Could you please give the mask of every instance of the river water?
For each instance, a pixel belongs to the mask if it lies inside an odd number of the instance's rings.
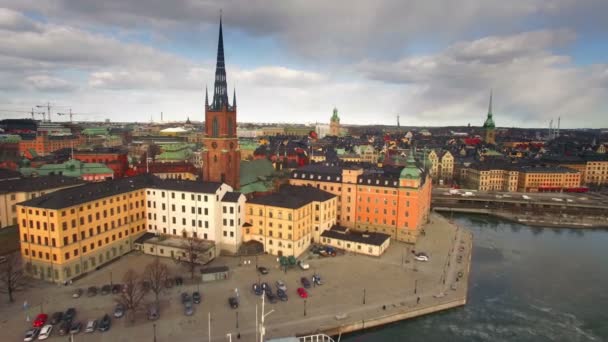
[[[608,341],[608,230],[559,229],[530,227],[485,216],[462,215],[454,217],[455,223],[471,230],[474,235],[473,261],[469,286],[469,302],[465,307],[414,319],[351,335],[341,339],[348,342],[363,341],[518,341]]]

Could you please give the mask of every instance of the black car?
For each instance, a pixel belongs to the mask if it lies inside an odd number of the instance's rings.
[[[64,321],[60,326],[58,331],[58,335],[63,336],[69,333],[71,326],[71,321]]]
[[[269,272],[268,268],[267,268],[263,266],[260,266],[256,269],[260,272],[259,273],[264,275],[269,273]]]
[[[269,302],[271,303],[275,303],[277,302],[277,298],[271,291],[267,291],[266,294],[266,296]]]
[[[56,325],[62,322],[63,320],[63,312],[55,312],[51,317],[50,324],[52,325]]]
[[[200,304],[201,302],[201,296],[200,292],[196,291],[192,293],[192,299],[195,304]]]
[[[278,289],[277,291],[277,295],[280,300],[282,301],[286,301],[288,300],[288,296],[287,296],[286,292],[281,289]]]
[[[104,332],[109,330],[111,326],[111,320],[110,316],[106,314],[106,315],[103,316],[99,323],[98,328],[99,331]]]
[[[104,285],[103,285],[101,289],[101,295],[106,295],[110,294],[112,290],[112,286],[108,284]]]
[[[262,288],[259,283],[255,283],[252,285],[252,289],[255,295],[259,296],[263,295],[264,292]]]
[[[237,298],[235,297],[230,297],[228,300],[229,304],[232,309],[237,309],[239,307],[239,303]]]
[[[122,290],[122,285],[120,284],[115,284],[113,285],[111,290],[112,294],[119,294]]]
[[[306,277],[301,277],[301,284],[302,284],[304,288],[309,288],[311,287],[311,283],[310,282]]]
[[[82,327],[82,323],[80,322],[73,322],[71,325],[69,333],[72,334],[76,334],[80,332]]]
[[[181,300],[182,304],[187,304],[185,303],[191,302],[191,298],[189,294],[185,292],[184,291],[181,295]]]
[[[63,320],[66,321],[72,321],[75,317],[76,313],[76,309],[74,308],[68,308],[63,316]]]
[[[96,296],[98,291],[97,287],[93,286],[92,286],[87,289],[87,296],[90,297]]]

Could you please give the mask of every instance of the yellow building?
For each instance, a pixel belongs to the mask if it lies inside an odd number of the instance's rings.
[[[130,251],[133,247],[133,240],[145,232],[145,195],[141,184],[133,183],[144,178],[127,178],[112,182],[112,186],[108,187],[106,183],[91,183],[79,187],[64,189],[50,196],[38,197],[17,205],[17,214],[19,225],[22,258],[26,266],[26,272],[34,277],[58,283],[62,283],[98,267]]]
[[[520,169],[518,183],[518,191],[525,192],[550,191],[561,191],[569,189],[579,188],[581,185],[581,173],[576,170],[563,167],[534,167],[521,167]]]
[[[449,151],[441,152],[436,152],[435,150],[431,150],[427,155],[427,159],[429,162],[429,172],[434,181],[449,182],[454,178],[454,157]]]
[[[42,177],[24,178],[13,179],[0,182],[0,228],[13,225],[17,225],[18,221],[17,212],[17,204],[21,202],[41,196],[64,188],[81,185],[85,182],[75,177],[51,176],[40,176]]]
[[[299,256],[309,247],[311,242],[319,242],[321,234],[336,224],[337,202],[337,197],[327,192],[311,187],[300,187],[285,185],[277,192],[272,194],[255,198],[246,202],[246,221],[249,225],[244,228],[243,241],[256,241],[264,245],[264,251],[272,255],[285,256]]]
[[[514,168],[508,165],[480,164],[476,164],[466,168],[466,172],[463,172],[464,184],[467,188],[482,191],[506,191],[513,192],[517,191],[519,172]]]
[[[587,161],[585,167],[585,173],[584,182],[588,185],[603,185],[608,184],[608,157],[602,156],[597,157]]]

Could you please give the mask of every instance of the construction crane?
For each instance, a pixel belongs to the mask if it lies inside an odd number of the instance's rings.
[[[35,119],[35,115],[41,115],[43,118],[43,122],[45,118],[45,112],[35,112],[33,108],[32,109],[31,111],[14,110],[8,109],[0,109],[0,112],[17,113],[24,113],[30,114],[32,119]]]
[[[68,113],[57,113],[57,115],[63,116],[68,115],[69,117],[70,122],[74,121],[73,120],[73,116],[76,115],[89,115],[91,114],[83,113],[73,113],[71,109],[72,108],[70,108]]]
[[[45,108],[47,111],[47,121],[50,122],[51,122],[51,110],[52,108],[61,107],[66,108],[67,106],[52,105],[50,102],[46,102],[48,103],[44,105],[38,105],[35,107],[40,108]]]

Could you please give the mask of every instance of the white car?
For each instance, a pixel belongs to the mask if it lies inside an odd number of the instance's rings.
[[[29,330],[25,333],[24,340],[26,342],[34,341],[38,335],[40,331],[40,328],[33,328]]]
[[[92,319],[88,321],[85,329],[85,333],[91,333],[95,332],[97,325],[97,320]]]
[[[53,329],[53,325],[47,324],[41,330],[38,336],[38,340],[44,340],[48,338],[50,336]]]
[[[425,254],[421,253],[419,254],[414,254],[414,259],[418,261],[425,261],[423,262],[429,261],[429,257]]]
[[[277,288],[281,290],[286,292],[287,290],[287,288],[285,284],[282,280],[278,280],[276,283]]]
[[[302,262],[300,260],[299,264],[300,268],[302,268],[303,270],[307,270],[311,267],[310,266],[308,263]]]

